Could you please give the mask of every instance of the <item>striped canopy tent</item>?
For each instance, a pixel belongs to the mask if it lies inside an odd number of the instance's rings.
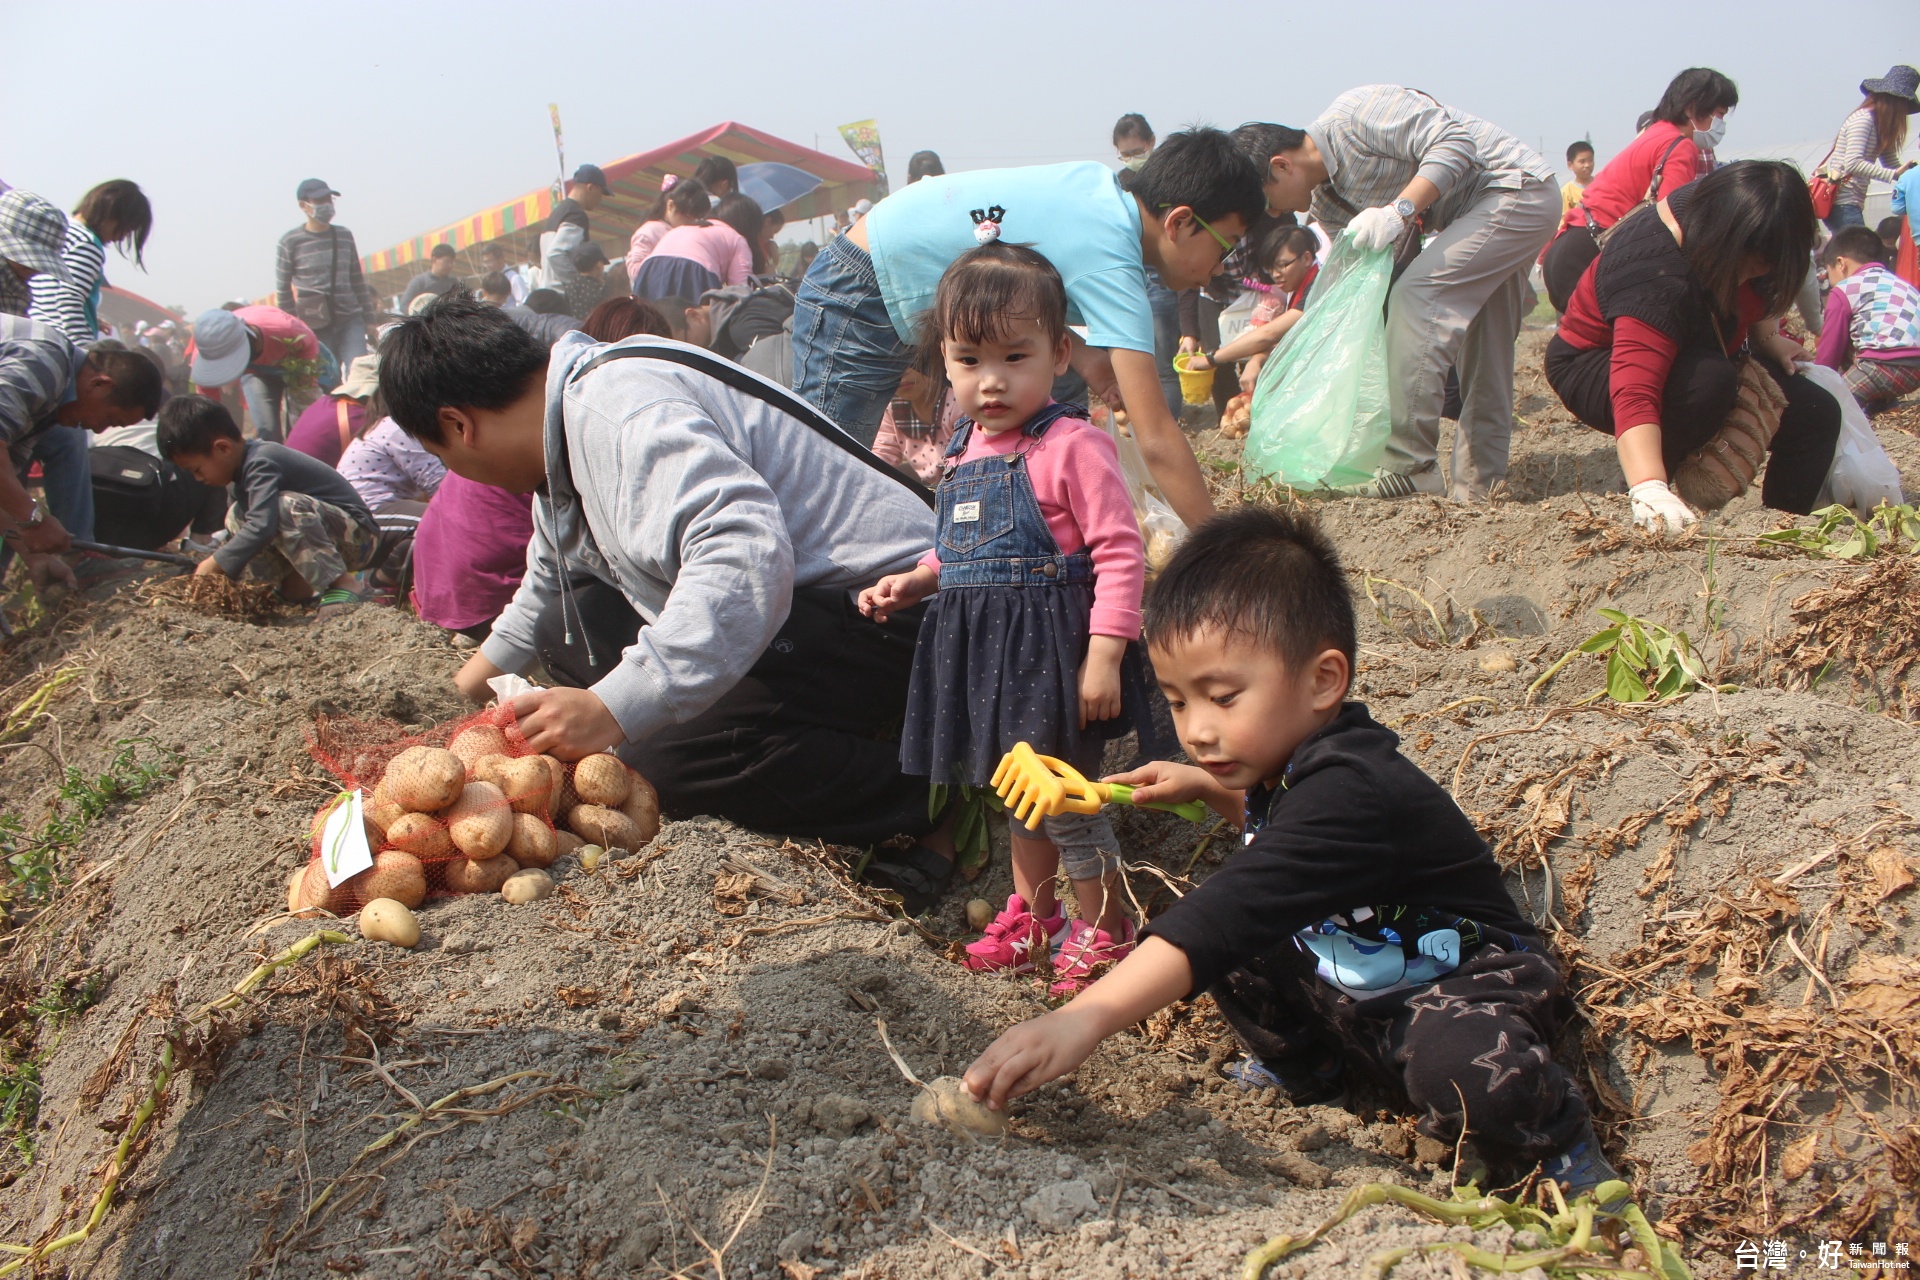
[[[664,146],[600,165],[609,182],[609,196],[591,215],[593,237],[617,265],[623,258],[628,240],[658,198],[661,180],[669,173],[686,178],[709,155],[725,156],[740,164],[771,160],[795,166],[823,179],[821,185],[783,210],[790,221],[824,215],[880,195],[874,173],[858,163],[830,156],[729,120]],[[512,262],[528,262],[556,199],[550,188],[542,188],[363,257],[363,268],[376,294],[386,297],[399,293],[411,277],[422,270],[434,244],[450,243],[460,252],[460,271],[471,278],[482,271],[477,250],[490,241],[504,241]]]

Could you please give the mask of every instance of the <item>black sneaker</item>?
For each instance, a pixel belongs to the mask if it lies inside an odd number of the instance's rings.
[[[1605,1158],[1599,1140],[1589,1123],[1574,1144],[1562,1153],[1543,1161],[1543,1172],[1561,1184],[1569,1198],[1591,1193],[1602,1184],[1621,1180],[1619,1174]],[[1596,1205],[1602,1214],[1617,1215],[1630,1203],[1630,1197],[1624,1194]]]
[[[1319,1105],[1344,1107],[1349,1097],[1339,1060],[1334,1058],[1304,1076],[1284,1075],[1275,1071],[1266,1063],[1251,1055],[1243,1055],[1239,1060],[1222,1067],[1223,1075],[1241,1089],[1247,1091],[1263,1088],[1275,1088],[1285,1096],[1289,1104],[1295,1107]]]
[[[880,849],[870,861],[861,876],[863,882],[877,889],[899,895],[906,916],[919,916],[934,907],[949,887],[954,870],[954,861],[923,845],[917,844],[905,850]]]

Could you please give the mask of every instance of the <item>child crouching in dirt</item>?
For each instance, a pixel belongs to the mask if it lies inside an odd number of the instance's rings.
[[[372,516],[355,490],[337,471],[316,459],[277,443],[244,439],[225,406],[198,394],[174,397],[162,408],[157,421],[157,443],[161,454],[205,485],[231,488],[226,528],[233,536],[195,570],[197,575],[238,578],[251,567],[252,577],[276,582],[283,598],[297,603],[319,596],[321,620],[361,603],[352,575],[371,561],[379,536]]]
[[[938,285],[924,340],[939,347],[962,417],[946,450],[938,497],[936,545],[911,572],[885,577],[860,595],[861,612],[881,621],[933,595],[918,636],[901,751],[903,772],[954,785],[986,786],[1003,755],[1019,742],[1097,775],[1104,741],[1146,721],[1147,675],[1137,644],[1145,554],[1113,440],[1085,421],[1085,409],[1052,401],[1051,384],[1068,366],[1067,298],[1059,272],[1029,248],[985,242],[954,261]],[[1016,824],[1012,841],[1013,896],[982,937],[965,948],[969,969],[1025,972],[1051,963],[1054,994],[1070,995],[1132,949],[1135,929],[1122,910],[1117,839],[1109,819],[1098,813],[1048,816],[1037,838]],[[1054,878],[1064,863],[1081,917],[1069,924],[1055,895]],[[998,209],[973,213],[986,242],[997,234]]]
[[[1145,624],[1153,664],[1193,766],[1155,762],[1113,779],[1134,785],[1137,802],[1202,800],[1245,830],[1245,848],[1147,927],[1135,952],[1063,1008],[1007,1030],[965,1073],[968,1090],[994,1107],[1076,1069],[1103,1039],[1173,1002],[1209,990],[1248,1055],[1229,1072],[1244,1087],[1276,1086],[1297,1105],[1343,1102],[1346,1071],[1363,1072],[1420,1110],[1419,1130],[1452,1146],[1463,1127],[1494,1178],[1519,1177],[1536,1163],[1577,1192],[1611,1179],[1583,1098],[1548,1047],[1571,1005],[1533,926],[1515,907],[1487,846],[1448,795],[1397,750],[1398,739],[1348,695],[1356,631],[1349,589],[1331,544],[1306,517],[1250,508],[1203,525],[1177,551],[1147,601]]]

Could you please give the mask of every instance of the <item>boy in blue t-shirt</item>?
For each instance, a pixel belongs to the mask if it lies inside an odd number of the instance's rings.
[[[1002,243],[1028,245],[1049,259],[1062,277],[1069,304],[1069,323],[1087,328],[1073,343],[1073,367],[1108,404],[1124,404],[1150,471],[1177,513],[1192,527],[1212,516],[1213,507],[1197,463],[1170,411],[1159,381],[1146,271],[1152,267],[1167,288],[1177,290],[1205,283],[1265,207],[1260,176],[1220,130],[1196,129],[1168,137],[1122,189],[1111,170],[1094,162],[968,172],[925,178],[886,198],[819,254],[797,291],[793,324],[794,390],[864,444],[871,444],[884,411],[908,366],[919,323],[947,266],[976,245],[975,222],[995,210]]]
[[[994,1107],[1077,1068],[1103,1039],[1175,1001],[1209,991],[1248,1056],[1229,1072],[1243,1087],[1276,1086],[1297,1105],[1343,1102],[1348,1075],[1362,1075],[1413,1106],[1421,1132],[1452,1146],[1467,1126],[1477,1158],[1500,1186],[1538,1165],[1577,1193],[1612,1180],[1580,1092],[1550,1050],[1572,1004],[1532,922],[1515,907],[1487,845],[1445,791],[1397,750],[1398,738],[1347,697],[1356,643],[1352,597],[1332,546],[1307,517],[1250,507],[1207,523],[1183,543],[1148,596],[1144,618],[1154,666],[1192,765],[1155,762],[1108,780],[1132,784],[1136,803],[1202,800],[1245,831],[1245,848],[1143,930],[1138,948],[1064,1007],[1009,1029],[967,1069],[967,1089]]]

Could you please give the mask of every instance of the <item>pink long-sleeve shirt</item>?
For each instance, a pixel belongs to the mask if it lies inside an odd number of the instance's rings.
[[[1091,555],[1095,577],[1090,632],[1137,640],[1142,626],[1141,608],[1145,569],[1144,546],[1113,439],[1082,419],[1058,419],[1037,442],[1015,429],[994,434],[975,428],[958,464],[1028,449],[1025,466],[1043,516],[1063,555],[1086,549]],[[936,549],[924,555],[920,563],[936,572],[941,568]]]
[[[752,261],[751,250],[745,238],[731,226],[716,220],[702,225],[690,225],[672,228],[662,235],[655,245],[651,256],[680,257],[700,263],[719,277],[723,285],[744,284],[751,271]]]
[[[670,228],[668,222],[653,220],[644,223],[632,233],[628,250],[624,260],[629,280],[635,275],[646,258],[654,251],[659,241]]]

